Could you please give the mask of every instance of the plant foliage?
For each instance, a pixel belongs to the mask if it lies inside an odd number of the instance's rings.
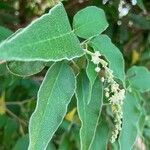
[[[102,1],[93,0],[89,1],[96,6],[89,6],[78,10],[73,17],[67,7],[71,5],[69,1],[64,2],[56,1],[49,2],[45,1],[43,3],[30,1],[28,5],[23,1],[17,1],[15,6],[13,1],[10,4],[6,1],[0,2],[0,15],[3,19],[0,22],[0,120],[0,149],[5,150],[11,149],[16,150],[72,150],[76,149],[85,150],[138,150],[143,146],[145,150],[150,148],[150,113],[149,109],[150,105],[150,73],[149,69],[150,31],[150,21],[148,17],[145,17],[149,11],[146,6],[150,6],[150,2],[137,1],[137,6],[132,2],[123,1],[123,5],[129,9],[134,6],[137,12],[142,11],[145,15],[130,13],[126,16],[120,9],[124,9],[121,1]],[[14,32],[4,26],[10,27],[10,23],[15,25],[28,22],[26,17],[42,14],[43,15],[35,19],[29,24],[20,29],[16,28]],[[19,18],[12,14],[17,10],[20,14]],[[36,4],[39,4],[39,12],[36,8]],[[23,9],[26,13],[25,17],[22,13]],[[128,28],[125,21],[129,22]],[[32,4],[35,8],[31,9]],[[130,27],[133,31],[130,33]],[[20,4],[18,8],[16,4]],[[134,35],[136,33],[141,35]],[[50,8],[50,10],[44,8]]]

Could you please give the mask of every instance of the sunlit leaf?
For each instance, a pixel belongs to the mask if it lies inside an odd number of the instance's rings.
[[[4,41],[0,44],[0,60],[7,60],[34,61],[38,60],[48,61],[52,61],[50,60],[56,61],[64,59],[69,59],[69,60],[79,56],[83,55],[83,52],[80,46],[79,40],[77,38],[73,32],[70,26],[66,12],[62,4],[60,3],[51,9],[49,13],[46,14],[32,22],[32,23],[10,38]]]
[[[91,7],[88,7],[84,9],[83,9],[77,13],[74,17],[73,26],[75,33],[76,34],[80,37],[83,38],[89,38],[98,34],[102,33],[108,26],[108,24],[103,10],[99,8],[94,6],[89,6]]]

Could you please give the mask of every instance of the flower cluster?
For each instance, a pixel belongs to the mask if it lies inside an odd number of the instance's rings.
[[[119,17],[122,18],[122,17],[127,15],[128,14],[130,9],[131,9],[131,6],[123,0],[120,0],[119,6],[118,9],[119,13]],[[133,6],[137,4],[137,0],[131,0],[131,3]]]
[[[87,51],[86,52],[91,55],[92,59],[91,60],[96,66],[95,70],[96,72],[100,72],[102,67],[105,71],[105,77],[102,77],[101,80],[103,83],[104,81],[106,82],[108,86],[104,88],[105,92],[105,96],[108,100],[111,105],[112,111],[115,118],[114,120],[115,124],[115,127],[112,133],[111,142],[113,143],[116,139],[118,135],[120,130],[121,130],[122,120],[123,113],[122,111],[122,107],[123,101],[125,97],[125,91],[124,89],[120,89],[119,85],[114,79],[113,71],[108,67],[108,64],[104,59],[100,58],[101,55],[98,50],[94,53]],[[101,69],[100,67],[101,65]]]
[[[131,9],[131,5],[129,4],[124,0],[120,0],[120,2],[118,8],[119,14],[119,18],[123,18],[122,17],[127,15],[128,14],[130,9]],[[133,6],[137,4],[137,0],[131,0],[131,3]],[[103,0],[103,4],[105,4],[110,0]]]
[[[124,0],[121,0],[119,4],[118,10],[119,12],[119,17],[122,18],[122,17],[127,15],[130,9],[130,5],[126,4]]]

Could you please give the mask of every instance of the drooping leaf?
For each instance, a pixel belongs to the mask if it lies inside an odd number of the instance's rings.
[[[99,35],[92,39],[90,44],[94,49],[95,51],[99,51],[107,60],[109,63],[109,68],[114,71],[113,72],[116,78],[120,79],[123,83],[125,82],[125,78],[124,65],[124,60],[122,54],[117,47],[113,44],[108,36],[104,35]]]
[[[37,107],[36,107],[35,111],[31,117],[29,125],[29,133],[30,141],[29,150],[45,149],[47,146],[53,135],[61,123],[67,111],[67,107],[74,93],[75,87],[75,78],[74,74],[72,70],[67,64],[63,63],[55,63],[49,70],[42,84],[38,93]]]
[[[139,66],[134,66],[130,68],[127,72],[127,78],[131,86],[142,92],[149,91],[150,89],[150,73],[145,67]]]
[[[88,78],[90,82],[90,84],[89,82],[90,86],[89,84],[90,88],[88,102],[89,103],[91,99],[92,89],[95,81],[98,75],[99,74],[95,71],[95,67],[96,67],[90,60],[88,56],[87,57],[87,66],[86,71]]]
[[[11,35],[13,32],[10,30],[1,26],[0,27],[0,42],[1,42]]]
[[[98,78],[97,79],[94,84],[93,86],[90,103],[88,104],[87,104],[89,93],[90,88],[89,81],[86,74],[83,72],[78,76],[77,85],[76,95],[77,99],[77,108],[80,120],[81,120],[80,138],[81,146],[81,150],[86,150],[90,149],[91,146],[94,139],[96,130],[98,125],[98,121],[100,116],[103,97],[103,91],[102,93],[103,87],[102,89],[102,84]]]
[[[123,110],[123,119],[122,130],[120,134],[119,139],[120,149],[123,150],[131,150],[136,139],[138,130],[138,123],[140,115],[140,111],[138,106],[138,102],[137,97],[133,94],[135,93],[128,93],[127,92],[126,97],[124,101]]]
[[[96,135],[94,139],[93,143],[91,147],[91,150],[107,150],[107,146],[109,138],[109,130],[108,123],[104,120],[102,120],[98,125],[96,132]]]
[[[34,21],[28,26],[10,38],[4,41],[0,44],[0,59],[7,60],[34,61],[38,60],[39,62],[40,60],[47,61],[56,61],[64,59],[69,59],[69,60],[79,56],[83,55],[83,52],[80,46],[79,40],[77,38],[71,29],[66,12],[62,4],[60,3],[51,9],[49,13],[44,15],[38,19]]]
[[[32,62],[34,61],[30,62],[22,62],[18,61],[20,62],[13,61],[15,62],[11,62],[7,63],[7,67],[11,73],[15,74],[16,75],[24,77],[26,76],[30,76],[38,73],[45,67],[46,63],[42,62],[36,62],[38,61]]]
[[[101,33],[108,27],[108,24],[103,10],[99,8],[94,6],[89,6],[91,7],[88,7],[80,11],[74,16],[73,25],[74,30],[76,35],[77,35],[82,38],[84,38],[86,39]]]

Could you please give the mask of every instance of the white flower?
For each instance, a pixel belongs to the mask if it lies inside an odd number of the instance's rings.
[[[106,69],[106,68],[108,64],[105,60],[101,59],[100,58],[100,62],[105,69]]]
[[[137,0],[131,0],[132,5],[136,5],[137,4]]]
[[[99,69],[101,68],[97,66],[95,69],[96,72],[99,73],[101,69]]]
[[[107,93],[106,91],[105,96],[108,98],[110,96],[108,91]]]
[[[104,82],[105,80],[103,76],[101,79],[101,82]]]
[[[112,84],[111,87],[111,91],[113,92],[117,92],[119,88],[119,84],[117,84],[116,82]]]
[[[91,60],[93,63],[98,65],[100,62],[100,58],[98,57],[102,55],[98,52],[100,51],[96,51],[92,56],[92,60]]]
[[[93,54],[98,57],[102,55],[99,53],[101,52],[97,51]]]
[[[129,7],[125,7],[121,9],[119,13],[119,17],[121,17],[126,16],[129,12],[130,8],[129,10]]]
[[[103,89],[107,92],[109,92],[109,88],[107,88]]]
[[[127,15],[130,9],[130,6],[125,3],[124,0],[121,0],[119,4],[118,10],[119,12],[119,17],[122,18],[122,17]]]
[[[103,0],[103,4],[105,4],[110,0]]]
[[[101,82],[104,82],[106,79],[108,86],[104,89],[105,91],[105,95],[109,102],[110,102],[112,109],[113,114],[115,119],[114,122],[115,123],[115,127],[112,133],[111,142],[115,142],[116,139],[118,135],[120,130],[121,130],[122,120],[123,113],[122,111],[122,107],[123,101],[125,97],[125,90],[119,88],[119,84],[115,81],[114,77],[113,72],[108,66],[108,65],[107,61],[106,61],[101,58],[98,58],[102,55],[98,52],[100,51],[97,51],[94,53],[87,51],[86,51],[90,56],[91,54],[92,59],[91,61],[98,66],[95,69],[95,70],[97,73],[101,71],[100,67],[97,65],[101,64],[105,71],[105,78],[103,77],[101,78]],[[119,10],[122,11],[123,5],[126,3],[123,1],[122,0],[120,6]]]
[[[122,22],[121,20],[118,20],[117,23],[119,26],[123,23]]]
[[[100,61],[99,57],[93,56],[92,55],[92,60],[91,60],[93,63],[98,65],[100,62]]]

